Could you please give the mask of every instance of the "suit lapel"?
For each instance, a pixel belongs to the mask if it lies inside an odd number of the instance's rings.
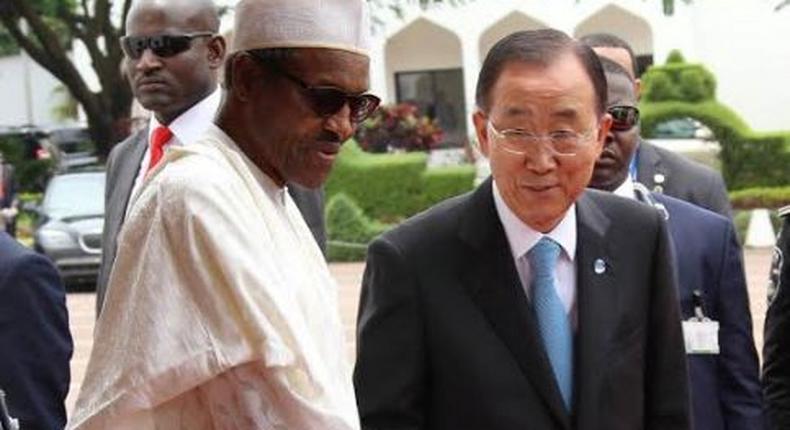
[[[545,402],[547,407],[565,429],[570,429],[570,419],[563,402],[537,329],[536,322],[518,276],[507,239],[495,208],[493,200],[491,180],[489,179],[473,193],[459,232],[462,239],[473,248],[470,258],[470,264],[466,264],[461,277],[464,281],[468,292],[490,323],[493,329],[510,351],[524,374]]]
[[[640,140],[639,149],[638,167],[637,172],[637,181],[645,185],[650,190],[656,192],[662,193],[669,176],[669,171],[662,162],[660,154],[656,151],[654,147]]]
[[[117,207],[123,208],[118,217],[119,226],[125,218],[126,208],[129,202],[134,184],[140,168],[147,146],[148,129],[147,128],[138,133],[133,143],[125,154],[119,154],[119,168],[117,176],[117,181],[115,185],[117,192],[115,195],[117,201],[112,203]]]
[[[577,202],[577,227],[578,243],[576,255],[578,324],[576,348],[575,371],[577,418],[578,423],[599,421],[591,418],[607,412],[597,410],[598,399],[606,371],[610,350],[609,346],[612,342],[619,313],[618,306],[617,274],[620,267],[614,253],[609,252],[607,246],[607,232],[611,221],[598,207],[588,191]]]

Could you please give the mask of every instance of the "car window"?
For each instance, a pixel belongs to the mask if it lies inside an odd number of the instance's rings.
[[[678,118],[661,122],[655,126],[649,138],[664,139],[698,139],[709,140],[713,138],[713,133],[707,126],[691,118]]]
[[[693,138],[696,128],[694,123],[688,119],[675,119],[659,123],[661,124],[656,125],[654,132],[652,133],[652,137],[659,138]]]
[[[89,173],[91,174],[63,175],[54,177],[47,188],[42,206],[43,212],[52,218],[59,219],[89,216],[102,216],[104,212],[104,201],[105,179],[104,173]]]

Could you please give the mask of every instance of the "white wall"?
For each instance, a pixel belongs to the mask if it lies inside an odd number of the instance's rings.
[[[31,124],[40,125],[51,125],[57,122],[52,113],[52,107],[60,103],[62,96],[53,92],[59,83],[51,74],[27,57],[22,55],[0,57],[0,97],[3,101],[0,105],[0,125],[7,126]]]
[[[629,42],[636,55],[643,55],[652,54],[654,49],[653,38],[653,33],[649,22],[643,18],[624,9],[618,6],[612,5],[608,5],[603,8],[577,25],[574,32],[574,36],[579,37],[590,34],[597,33],[610,33],[616,35]]]
[[[481,35],[479,44],[480,46],[480,59],[484,59],[493,45],[501,39],[510,34],[518,31],[533,30],[547,27],[549,25],[527,16],[521,12],[512,12],[500,20],[494,23]]]
[[[399,72],[458,68],[462,68],[461,49],[461,42],[455,34],[425,19],[418,19],[387,40],[384,51],[387,74],[388,100],[394,102],[396,93],[395,78],[395,73]],[[426,49],[426,45],[430,45],[430,49]]]
[[[718,80],[718,99],[735,109],[755,130],[769,131],[778,130],[790,130],[790,7],[774,13],[771,6],[777,2],[750,1],[748,6],[737,0],[696,0],[694,38],[697,44],[698,59],[712,70]]]

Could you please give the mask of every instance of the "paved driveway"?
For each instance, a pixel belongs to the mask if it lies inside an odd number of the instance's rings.
[[[71,328],[75,344],[75,353],[71,363],[72,371],[72,384],[67,402],[68,410],[72,409],[82,380],[92,344],[92,335],[94,320],[94,309],[95,293],[75,293],[68,296],[68,305],[70,313]],[[761,350],[763,325],[766,306],[766,285],[771,256],[770,249],[749,249],[745,254],[746,272],[754,324],[754,332],[756,344]],[[347,264],[331,264],[330,269],[341,287],[340,308],[342,320],[346,329],[348,355],[353,361],[354,353],[354,331],[360,284],[364,267],[363,263],[351,263]]]

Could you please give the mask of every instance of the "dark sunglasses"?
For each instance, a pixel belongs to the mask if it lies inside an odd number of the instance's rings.
[[[190,49],[192,40],[196,38],[214,36],[213,32],[197,32],[188,34],[174,35],[136,36],[125,36],[121,38],[121,47],[126,56],[132,59],[139,59],[143,54],[146,49],[150,49],[156,56],[164,58],[171,57]]]
[[[613,117],[612,130],[615,131],[628,131],[638,124],[640,116],[638,108],[631,106],[625,106],[620,105],[607,108],[607,112]]]
[[[334,87],[309,85],[299,78],[289,73],[281,67],[259,57],[254,50],[248,52],[253,58],[258,59],[260,63],[296,84],[305,96],[314,112],[321,117],[327,117],[335,114],[348,104],[350,111],[350,118],[353,123],[359,124],[369,117],[376,109],[380,103],[380,99],[374,95],[366,93],[356,94],[350,94]]]

